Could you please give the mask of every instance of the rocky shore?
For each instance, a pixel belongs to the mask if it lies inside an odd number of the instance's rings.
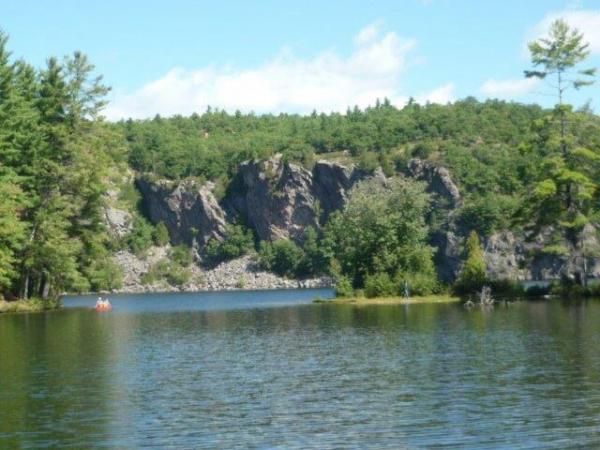
[[[166,257],[168,250],[164,247],[157,247],[150,250],[145,258],[141,259],[126,251],[119,252],[116,256],[116,261],[123,267],[125,275],[122,288],[112,291],[116,293],[184,292],[234,290],[249,290],[311,288],[332,287],[332,281],[330,277],[309,278],[296,280],[280,277],[272,273],[261,270],[257,265],[255,256],[249,255],[237,259],[222,263],[214,268],[207,270],[193,263],[188,269],[190,273],[189,281],[179,286],[173,286],[165,280],[161,280],[148,284],[142,282],[143,277],[155,263]]]

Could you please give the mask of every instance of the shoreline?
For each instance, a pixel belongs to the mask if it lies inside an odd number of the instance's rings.
[[[132,289],[134,290],[119,289],[111,291],[96,291],[76,293],[63,293],[60,298],[67,296],[90,296],[99,295],[103,296],[112,295],[125,295],[148,294],[161,294],[194,293],[207,293],[230,292],[248,292],[267,291],[290,290],[305,290],[334,289],[333,285],[307,285],[309,286],[302,285],[294,286],[289,286],[256,287],[248,288],[227,287],[202,289],[184,288],[180,289],[174,288],[154,289],[151,285],[148,290],[144,290]]]
[[[315,299],[313,303],[323,304],[352,305],[360,306],[381,305],[400,305],[423,304],[433,304],[454,303],[458,303],[463,300],[459,297],[448,295],[430,295],[420,297],[416,296],[407,298],[398,296],[380,297],[369,298],[365,297],[339,297],[331,299]]]
[[[43,300],[35,298],[26,300],[21,299],[12,301],[0,300],[0,314],[9,313],[23,313],[44,312],[62,309],[62,303],[61,299],[51,300]]]

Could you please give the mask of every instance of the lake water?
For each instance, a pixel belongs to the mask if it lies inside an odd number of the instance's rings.
[[[111,296],[115,311],[101,314],[91,310],[95,297],[66,298],[66,310],[41,314],[0,316],[0,449],[9,448],[259,448],[473,448],[600,448],[600,302],[526,302],[494,307],[493,311],[469,310],[455,304],[364,307],[310,303],[315,296],[330,296],[329,290]]]

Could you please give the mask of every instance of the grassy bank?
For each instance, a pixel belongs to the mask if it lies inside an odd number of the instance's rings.
[[[426,296],[404,297],[399,296],[379,297],[370,298],[362,297],[339,297],[329,300],[317,299],[314,303],[343,304],[368,305],[395,305],[418,304],[441,303],[451,303],[460,302],[461,298],[446,294],[444,295],[432,295]]]
[[[58,309],[62,307],[62,304],[60,300],[52,300],[31,299],[27,300],[22,300],[10,301],[0,300],[0,313],[23,312],[38,312]]]

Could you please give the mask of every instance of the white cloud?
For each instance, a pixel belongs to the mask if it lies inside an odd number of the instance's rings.
[[[382,22],[376,22],[369,25],[364,28],[356,35],[355,40],[355,44],[360,45],[368,44],[372,42],[377,38],[381,31],[382,26]]]
[[[532,78],[524,78],[520,79],[511,79],[501,80],[489,79],[481,86],[480,91],[485,95],[490,97],[505,98],[514,98],[530,92],[539,85],[539,80]]]
[[[400,38],[395,32],[381,33],[381,24],[375,23],[360,31],[355,38],[353,52],[345,58],[334,51],[324,51],[312,58],[306,59],[298,58],[288,49],[282,50],[274,59],[254,68],[238,69],[232,67],[212,65],[190,70],[183,68],[174,68],[161,78],[149,83],[132,93],[116,93],[105,114],[110,120],[127,117],[140,118],[151,117],[158,113],[164,116],[204,111],[208,105],[230,111],[285,112],[307,113],[315,109],[319,111],[344,111],[349,106],[358,105],[363,107],[374,103],[375,99],[385,97],[399,102],[407,97],[400,89],[400,77],[407,66],[407,58],[416,45],[416,40]],[[448,84],[422,96],[424,100],[446,102],[453,97],[454,85]]]
[[[528,34],[528,42],[538,38],[547,36],[548,30],[550,25],[554,20],[561,19],[565,20],[569,25],[576,28],[583,33],[585,41],[590,44],[589,50],[593,53],[600,53],[600,10],[569,9],[561,12],[555,12],[547,14]]]
[[[432,103],[445,104],[451,102],[455,100],[455,91],[456,87],[454,83],[451,82],[444,85],[434,89],[427,93],[420,95],[416,96],[416,101],[423,104],[426,103]]]

